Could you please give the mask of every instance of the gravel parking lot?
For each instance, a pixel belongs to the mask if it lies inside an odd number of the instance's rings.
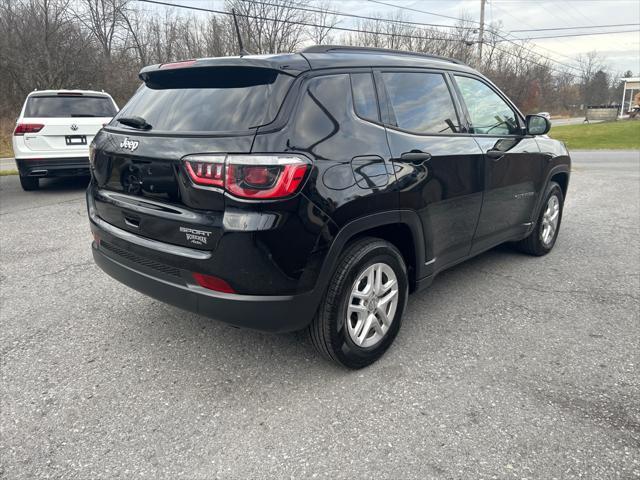
[[[465,478],[640,478],[640,152],[577,152],[560,237],[551,255],[534,259],[502,246],[440,275],[429,290],[412,296],[400,335],[381,362],[356,373],[326,363],[294,335],[275,336],[239,330],[161,304],[113,281],[92,264],[82,181],[51,181],[40,192],[21,192],[17,176],[0,177],[1,326],[0,478],[331,478],[450,479]]]

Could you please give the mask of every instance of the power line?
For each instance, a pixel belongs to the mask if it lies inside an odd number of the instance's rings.
[[[477,27],[450,26],[439,24],[433,24],[413,22],[382,18],[362,16],[353,14],[348,14],[333,10],[321,10],[300,6],[288,5],[288,8],[304,11],[309,11],[319,13],[330,13],[334,15],[340,16],[370,19],[383,22],[404,23],[410,25],[426,25],[449,28],[459,28],[469,30],[477,30]],[[565,64],[555,59],[551,58],[515,42],[500,34],[495,29],[486,29],[500,38],[504,41],[508,42],[521,49],[523,49],[540,57],[558,64],[564,67],[579,71],[581,70],[576,66]],[[428,14],[445,18],[454,19],[460,21],[465,21],[465,19],[440,14],[410,7],[407,7],[386,2],[379,0],[369,0],[369,2],[415,12]],[[246,2],[272,6],[281,6],[275,4],[258,0],[241,0]],[[389,34],[397,37],[410,38],[415,38],[404,34]],[[470,19],[466,21],[480,25],[482,23]],[[328,25],[322,28],[330,28]],[[522,40],[515,37],[513,38],[517,40]],[[546,49],[553,53],[557,53],[550,50]],[[363,32],[367,34],[373,32]],[[454,39],[460,41],[467,41]],[[504,34],[509,35],[509,33]]]
[[[519,44],[505,36],[500,34],[497,30],[491,29],[489,31],[501,39],[516,46],[547,60],[553,62],[566,68],[570,68],[579,71],[577,67],[563,63],[557,60],[542,54],[524,46]],[[379,0],[369,0],[370,2],[405,10],[410,11],[443,17],[446,18],[455,19],[459,21],[466,21],[480,25],[480,22],[471,19],[467,20],[461,18],[438,14],[433,12],[399,5],[386,2]],[[520,41],[529,39],[515,39]]]
[[[572,62],[576,62],[575,58],[571,57],[559,52],[540,45],[534,44],[536,48],[539,48],[549,52],[554,55],[562,57],[567,59]],[[496,8],[500,10],[504,14],[512,18],[517,22],[521,24],[527,25],[534,28],[531,24],[518,18],[513,15],[507,10],[496,5]],[[513,39],[518,40],[512,33],[507,34]],[[566,42],[568,41],[562,40],[560,42]],[[490,2],[493,4],[496,2]]]
[[[599,28],[619,27],[632,26],[640,26],[640,24],[636,23],[634,24],[620,24],[598,25],[582,26],[564,27],[546,28],[532,29],[528,29],[510,30],[510,33],[523,32],[553,31],[560,30],[586,29]]]
[[[576,13],[581,17],[587,21],[587,23],[592,24],[590,23],[595,23],[591,18],[587,17],[583,11],[582,7],[577,9],[572,5],[571,6],[568,2],[564,2],[570,10],[575,10]]]
[[[516,38],[519,40],[533,40],[538,39],[557,38],[574,37],[583,36],[606,35],[610,35],[624,33],[639,33],[639,30],[626,30],[620,31],[602,32],[582,33],[568,34],[558,35],[544,36],[540,36],[521,38]]]
[[[466,40],[449,37],[423,37],[412,35],[378,32],[317,24],[292,20],[286,20],[267,17],[256,15],[251,15],[240,13],[236,13],[237,16],[246,18],[305,26],[333,29],[358,33],[366,33],[380,35],[392,36],[398,38],[410,38],[428,40],[454,41],[467,43]],[[219,14],[227,16],[232,16],[231,12],[226,11],[186,5],[175,4],[158,0],[136,0],[141,2],[173,7]],[[564,71],[554,68],[549,65],[542,64],[509,51],[493,45],[493,48],[506,54],[516,57],[520,60],[529,63],[561,73],[569,73]],[[528,49],[522,45],[519,45],[508,39],[504,39],[508,42],[512,43],[517,47],[524,50],[530,51],[540,57],[550,59]],[[561,63],[556,61],[559,64],[568,68],[575,68]],[[244,0],[248,2],[253,0]],[[288,7],[294,9],[297,7]]]
[[[315,13],[324,13],[344,17],[386,22],[409,25],[421,27],[428,26],[442,28],[460,28],[460,29],[477,31],[478,27],[461,27],[443,24],[416,22],[405,20],[386,18],[354,14],[347,13],[329,9],[325,10],[296,5],[286,5],[287,8]],[[244,2],[268,6],[274,6],[281,7],[284,5],[256,0],[240,0]]]
[[[557,0],[553,3],[556,8],[556,12],[562,11],[565,16],[567,25],[573,24],[577,21],[580,21],[577,16],[575,10],[568,6],[568,4],[566,8],[562,0]],[[586,21],[589,23],[595,23],[588,20]]]
[[[574,78],[576,77],[576,74],[566,71],[560,70],[549,65],[542,64],[532,60],[520,57],[518,54],[502,49],[495,45],[491,46],[497,50],[503,53],[516,57],[521,60],[541,67],[546,68],[557,73],[566,74]]]
[[[305,6],[291,5],[287,5],[287,7],[295,10],[317,13],[326,13],[346,17],[356,18],[400,24],[424,26],[425,25],[437,27],[454,28],[477,31],[477,27],[454,26],[439,24],[423,23],[392,19],[350,14],[334,10],[322,10]],[[538,56],[558,64],[566,68],[571,68],[575,70],[579,70],[577,67],[565,64],[557,60],[518,44],[504,36],[499,34],[496,30],[487,27],[487,31],[494,34],[503,40]],[[317,27],[324,28],[334,28],[338,30],[349,31],[353,31],[405,38],[412,38],[432,40],[453,40],[467,42],[467,40],[447,38],[443,39],[439,38],[417,37],[412,35],[402,34],[397,34],[349,29],[342,27],[332,27],[325,25]],[[400,9],[423,13],[453,19],[460,21],[465,21],[465,19],[449,16],[414,8],[397,5],[378,0],[369,0],[370,2]],[[241,0],[245,2],[269,6],[281,6],[280,4],[276,4],[259,0]],[[419,28],[422,32],[432,33],[425,29]],[[544,49],[561,56],[562,54],[546,49]],[[466,20],[472,23],[481,24],[473,20]],[[512,37],[516,40],[522,40],[515,37]]]
[[[429,40],[452,41],[467,43],[465,39],[458,39],[451,37],[433,37],[373,31],[367,30],[318,24],[293,20],[287,20],[256,15],[251,15],[235,12],[238,17],[250,18],[260,20],[303,26],[332,29],[343,31],[396,37],[405,38],[410,38],[418,40]],[[199,11],[214,13],[228,16],[232,16],[231,12],[187,5],[174,4],[158,0],[136,0],[139,2],[147,3]],[[297,7],[287,7],[295,9]]]
[[[443,18],[452,19],[458,21],[463,20],[462,18],[456,17],[436,13],[413,8],[411,7],[407,7],[389,3],[378,0],[368,0],[369,2],[383,5],[415,12],[427,14]],[[466,21],[480,25],[480,22],[470,19]]]

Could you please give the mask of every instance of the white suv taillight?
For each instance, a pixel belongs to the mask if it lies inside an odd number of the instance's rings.
[[[14,131],[13,136],[21,136],[27,133],[36,133],[40,131],[45,126],[42,124],[36,124],[18,123]]]
[[[283,198],[293,195],[299,188],[310,165],[309,161],[306,157],[288,154],[262,155],[264,154],[236,155],[192,155],[184,158],[186,170],[194,184],[207,187],[215,187],[223,189],[232,195],[241,198],[263,200]]]

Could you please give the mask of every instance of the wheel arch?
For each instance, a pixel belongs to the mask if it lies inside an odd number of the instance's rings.
[[[322,267],[316,288],[323,292],[337,266],[340,256],[348,244],[359,238],[369,236],[383,239],[394,245],[400,252],[407,266],[410,291],[415,289],[417,279],[421,278],[424,261],[424,237],[421,220],[415,211],[408,210],[381,212],[356,219],[343,226],[336,235],[330,247]]]
[[[569,179],[569,175],[568,171],[559,171],[551,176],[549,180],[550,182],[553,181],[559,184],[562,190],[563,198],[566,198],[568,187]]]
[[[563,165],[558,165],[551,169],[548,173],[544,183],[543,182],[544,187],[540,192],[534,211],[533,210],[534,215],[531,220],[533,225],[532,226],[528,233],[535,227],[535,223],[539,217],[543,202],[544,202],[545,193],[551,181],[557,182],[560,186],[563,192],[563,197],[566,198],[566,194],[568,187],[570,175],[570,170],[568,165],[562,164]]]

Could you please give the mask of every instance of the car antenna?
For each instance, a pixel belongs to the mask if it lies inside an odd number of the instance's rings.
[[[240,56],[241,57],[247,55],[251,55],[249,54],[251,53],[244,49],[242,40],[236,15],[235,8],[232,8],[232,14],[233,18],[239,46],[240,50],[239,54]]]

